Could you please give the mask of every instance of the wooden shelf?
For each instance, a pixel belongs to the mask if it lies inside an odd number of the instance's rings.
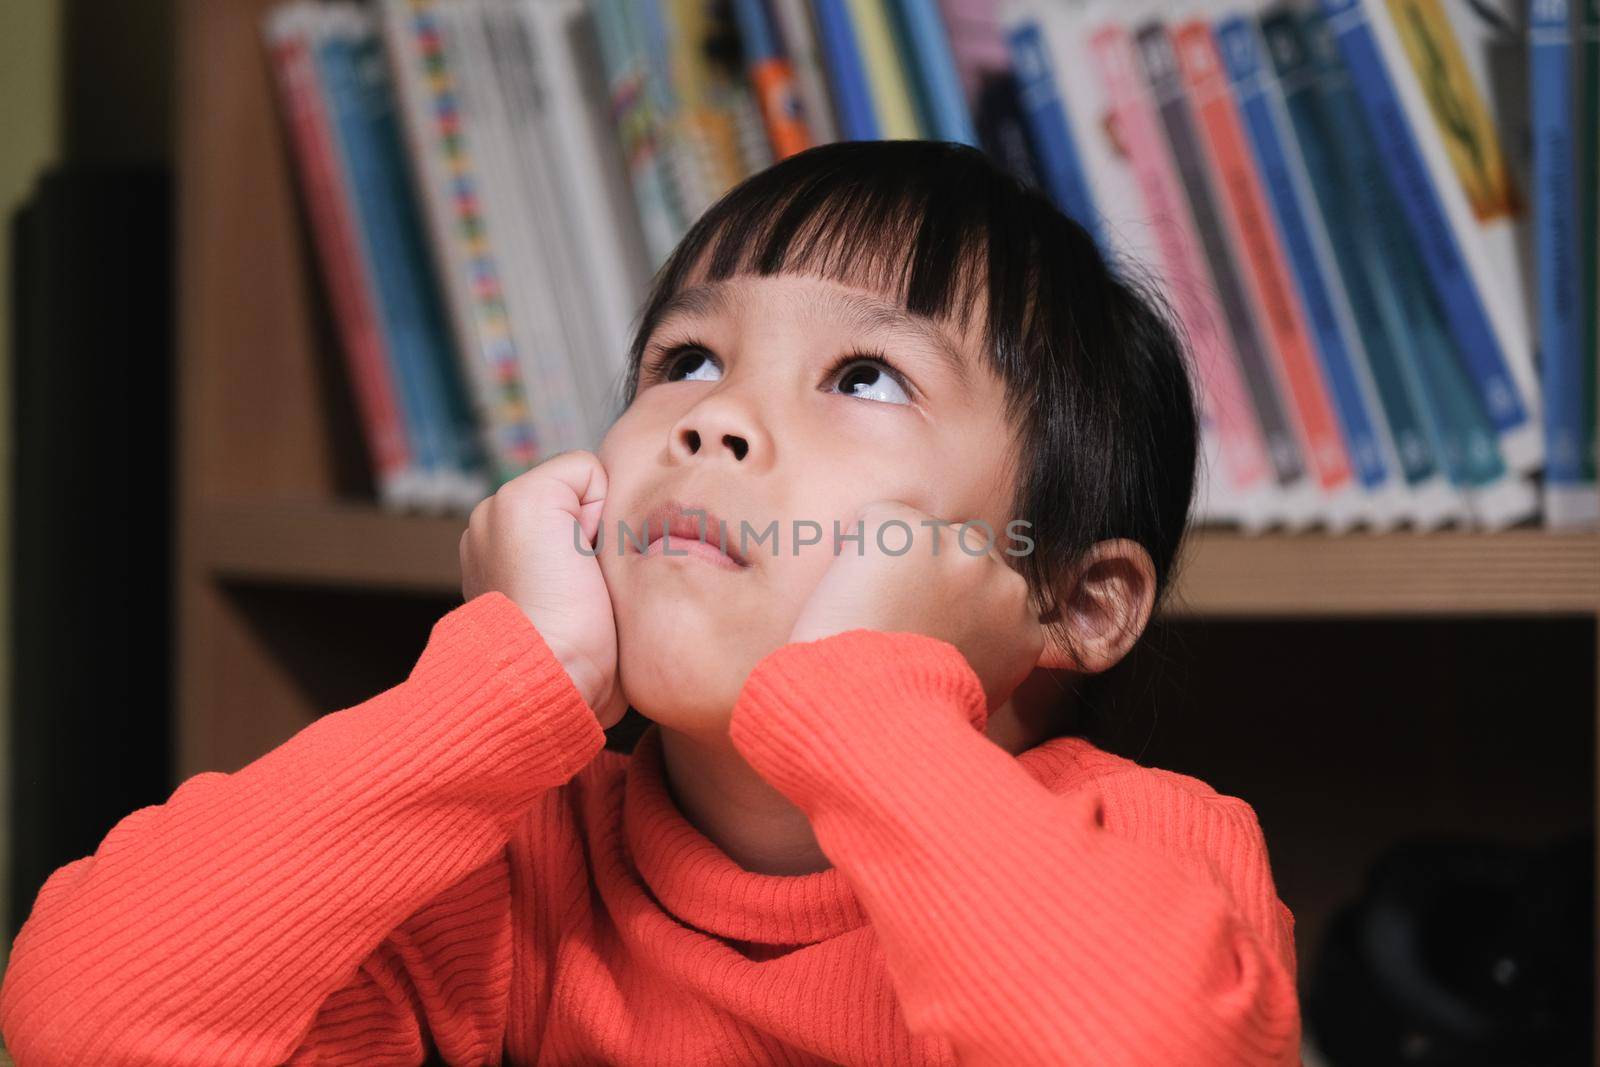
[[[1180,617],[1293,617],[1429,615],[1437,616],[1593,614],[1600,610],[1600,536],[1527,530],[1496,533],[1384,534],[1250,536],[1201,530],[1193,536],[1168,613]],[[356,587],[449,594],[459,592],[458,545],[466,516],[430,517],[395,515],[364,505],[289,501],[217,501],[201,508],[197,548],[209,572],[226,581]]]

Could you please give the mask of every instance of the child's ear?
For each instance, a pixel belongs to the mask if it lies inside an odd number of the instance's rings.
[[[1088,551],[1069,576],[1057,602],[1061,624],[1046,628],[1046,643],[1038,661],[1038,667],[1066,669],[1087,674],[1099,673],[1118,663],[1138,640],[1151,618],[1155,592],[1155,569],[1147,550],[1130,539],[1101,540]],[[1070,645],[1058,641],[1058,630],[1065,630],[1071,639]]]

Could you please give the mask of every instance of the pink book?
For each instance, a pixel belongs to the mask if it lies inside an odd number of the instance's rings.
[[[1214,286],[1175,166],[1159,128],[1153,104],[1136,72],[1132,37],[1124,26],[1112,22],[1093,32],[1088,43],[1103,86],[1117,140],[1129,160],[1159,252],[1169,294],[1192,347],[1202,381],[1203,401],[1216,427],[1226,478],[1235,491],[1245,495],[1267,488],[1272,476],[1265,441],[1229,339],[1222,331],[1222,315],[1215,298]]]

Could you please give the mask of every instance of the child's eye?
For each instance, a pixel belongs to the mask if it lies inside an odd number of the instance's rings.
[[[887,360],[878,355],[856,353],[842,358],[829,373],[830,380],[837,374],[841,391],[847,395],[893,404],[911,404],[910,391],[903,379]]]
[[[720,369],[700,345],[693,343],[677,344],[648,363],[644,374],[648,381],[713,381],[720,377]]]

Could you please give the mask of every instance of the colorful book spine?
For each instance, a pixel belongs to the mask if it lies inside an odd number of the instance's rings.
[[[412,502],[410,451],[395,389],[394,373],[378,321],[359,248],[360,237],[343,181],[305,22],[316,14],[301,4],[273,8],[265,24],[282,105],[294,148],[293,155],[311,224],[312,235],[357,402],[380,502],[388,508],[404,508]]]
[[[930,138],[962,143],[977,147],[978,142],[966,96],[963,90],[948,32],[935,0],[885,0],[906,43],[907,66],[912,71],[926,110],[925,130]]]
[[[651,266],[610,115],[604,64],[597,52],[592,20],[592,5],[585,0],[516,0],[514,6],[544,62],[542,84],[552,143],[548,156],[558,185],[557,200],[568,207],[559,213],[572,224],[564,229],[577,243],[575,281],[586,293],[585,307],[592,333],[592,358],[578,360],[597,427],[606,428],[621,411],[622,388],[632,334],[628,324],[646,289]],[[572,48],[558,47],[562,41],[571,41]]]
[[[1278,81],[1342,283],[1361,340],[1358,355],[1363,357],[1388,430],[1387,438],[1406,489],[1405,513],[1417,526],[1428,529],[1461,516],[1462,509],[1437,460],[1431,438],[1404,368],[1401,346],[1408,343],[1403,322],[1387,318],[1375,287],[1387,284],[1385,276],[1370,269],[1367,252],[1375,222],[1364,207],[1356,186],[1360,179],[1353,161],[1370,157],[1365,130],[1350,101],[1343,107],[1329,106],[1334,92],[1349,92],[1336,52],[1329,46],[1318,53],[1313,50],[1301,17],[1291,5],[1279,5],[1262,14],[1260,26]]]
[[[839,139],[833,96],[826,74],[826,64],[818,43],[816,26],[809,0],[771,0],[781,46],[791,62],[795,73],[797,89],[803,103],[803,109],[814,143],[820,144],[831,143]]]
[[[1220,199],[1245,268],[1244,273],[1266,338],[1277,360],[1304,444],[1308,466],[1324,494],[1338,494],[1351,485],[1351,466],[1315,357],[1303,315],[1230,92],[1209,24],[1193,19],[1177,25],[1172,37],[1178,65],[1197,117],[1221,193]]]
[[[1524,336],[1512,314],[1494,301],[1492,273],[1473,261],[1473,249],[1463,241],[1454,217],[1469,214],[1464,194],[1452,179],[1439,183],[1417,137],[1436,133],[1425,126],[1415,126],[1400,93],[1423,94],[1405,70],[1393,70],[1389,53],[1398,52],[1398,44],[1380,41],[1380,34],[1388,34],[1387,14],[1374,8],[1381,0],[1321,0],[1322,8],[1343,57],[1387,171],[1455,343],[1500,439],[1506,458],[1520,470],[1533,469],[1542,459],[1543,445],[1537,430],[1536,383],[1520,381],[1511,361],[1531,363]],[[1459,202],[1453,213],[1448,202]]]
[[[1086,61],[1075,63],[1069,76],[1082,78],[1084,69],[1091,67],[1107,101],[1103,121],[1093,124],[1096,134],[1111,138],[1110,129],[1116,129],[1114,144],[1104,145],[1104,174],[1109,189],[1100,202],[1111,203],[1126,172],[1137,192],[1140,207],[1130,207],[1127,216],[1107,220],[1109,233],[1147,237],[1154,243],[1167,287],[1194,352],[1210,418],[1214,424],[1229,489],[1242,501],[1262,496],[1276,476],[1263,431],[1225,326],[1198,228],[1187,203],[1178,170],[1162,135],[1154,103],[1139,76],[1132,37],[1122,25],[1113,23],[1094,29],[1082,26]],[[1081,80],[1069,106],[1081,106],[1091,86]]]
[[[831,80],[841,141],[880,139],[880,124],[856,31],[846,0],[815,0],[815,15],[820,45]]]
[[[721,72],[712,65],[709,44],[713,29],[713,12],[700,0],[660,0],[667,19],[672,83],[677,105],[676,120],[678,134],[691,149],[707,205],[745,177],[738,134],[732,112],[725,105]]]
[[[734,0],[733,7],[740,33],[748,76],[756,94],[775,158],[782,159],[812,146],[812,138],[802,109],[794,71],[788,57],[782,53],[764,0]]]
[[[684,130],[684,106],[676,80],[676,33],[674,20],[669,19],[664,8],[669,0],[619,0],[629,48],[644,71],[646,89],[651,101],[651,111],[661,125],[665,173],[679,212],[679,226],[673,244],[712,203],[716,195],[703,148]]]
[[[663,263],[687,227],[682,203],[670,175],[664,118],[657,110],[645,62],[634,45],[633,29],[622,0],[594,0],[593,13],[597,47],[605,72],[610,118],[622,157],[651,263]]]
[[[1375,280],[1374,292],[1400,359],[1400,366],[1423,419],[1432,448],[1450,485],[1460,494],[1464,517],[1480,516],[1491,526],[1519,522],[1530,502],[1521,484],[1511,477],[1500,452],[1498,438],[1462,361],[1457,358],[1447,317],[1431,283],[1381,154],[1378,137],[1357,97],[1353,71],[1347,66],[1326,17],[1308,11],[1302,26],[1320,69],[1318,84],[1335,139],[1350,164],[1367,242],[1362,246],[1364,271]]]
[[[884,0],[844,0],[858,42],[882,136],[886,139],[918,139],[924,137],[924,130],[913,101],[908,73],[898,48]]]
[[[1030,122],[1045,178],[1045,188],[1059,209],[1085,227],[1103,248],[1105,238],[1099,232],[1097,212],[1073,140],[1073,133],[1060,97],[1050,59],[1037,18],[1029,14],[1012,21],[1007,32],[1023,106]]]
[[[373,275],[386,338],[400,371],[401,394],[419,465],[430,477],[428,505],[449,508],[464,498],[483,473],[477,431],[464,395],[449,370],[452,357],[436,284],[409,189],[399,131],[394,123],[392,96],[377,40],[360,8],[329,5],[324,13],[331,21],[317,48],[318,67],[330,94],[345,163],[359,209],[366,258]]]
[[[1254,21],[1231,16],[1216,24],[1216,42],[1230,79],[1252,153],[1303,308],[1314,339],[1326,387],[1333,400],[1349,456],[1360,485],[1371,494],[1383,488],[1390,477],[1384,447],[1351,351],[1358,343],[1349,314],[1341,314],[1342,292],[1336,294],[1337,276],[1311,195],[1303,162],[1292,139],[1286,139],[1288,121],[1275,82],[1269,80]]]
[[[436,259],[440,265],[457,338],[457,356],[474,388],[478,424],[486,442],[491,482],[497,487],[534,465],[540,453],[505,302],[498,256],[490,244],[483,216],[478,166],[462,128],[456,82],[444,52],[432,0],[386,0],[381,9],[385,35],[406,120],[405,124]]]
[[[1226,232],[1226,225],[1205,159],[1202,142],[1168,33],[1164,25],[1153,21],[1136,30],[1135,51],[1156,106],[1166,141],[1182,183],[1257,416],[1260,422],[1278,485],[1287,491],[1305,479],[1307,471],[1295,430],[1279,390],[1278,381]]]
[[[1529,27],[1532,117],[1534,133],[1534,194],[1538,288],[1539,353],[1542,384],[1546,455],[1543,489],[1546,524],[1559,527],[1590,525],[1600,516],[1600,496],[1596,490],[1592,451],[1584,437],[1586,410],[1592,406],[1592,390],[1583,366],[1592,361],[1584,350],[1578,198],[1574,183],[1576,161],[1571,14],[1567,0],[1531,0]]]

